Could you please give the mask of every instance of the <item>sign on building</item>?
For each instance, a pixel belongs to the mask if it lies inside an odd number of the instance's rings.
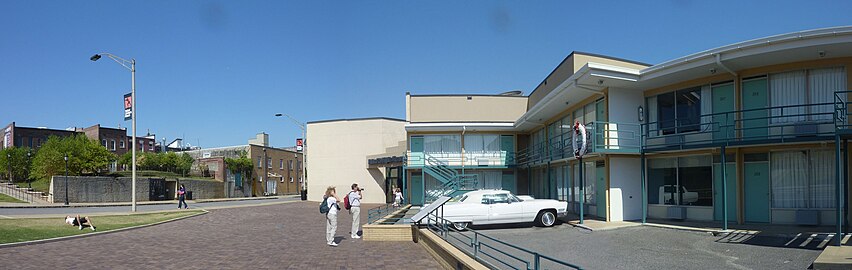
[[[123,98],[124,104],[124,117],[125,121],[131,120],[133,116],[132,115],[132,102],[133,96],[132,98],[132,93],[129,93],[124,95],[124,100]]]
[[[298,151],[302,151],[303,149],[303,139],[301,138],[297,138],[296,141],[296,150]]]

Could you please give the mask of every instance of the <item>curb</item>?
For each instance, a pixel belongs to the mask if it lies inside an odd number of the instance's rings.
[[[0,249],[21,246],[40,244],[73,239],[106,234],[125,231],[143,228],[162,224],[180,220],[197,216],[202,215],[209,213],[206,209],[201,209],[200,208],[201,212],[191,215],[180,217],[175,218],[154,223],[135,226],[117,229],[113,230],[89,233],[85,234],[66,236],[53,238],[34,240],[19,242],[12,243],[0,244]]]

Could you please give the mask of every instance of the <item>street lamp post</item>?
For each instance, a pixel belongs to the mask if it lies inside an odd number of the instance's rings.
[[[136,165],[137,167],[136,152],[137,145],[136,142],[136,111],[135,78],[135,66],[136,62],[135,59],[127,60],[124,59],[109,53],[100,53],[92,56],[89,60],[96,61],[103,56],[106,56],[131,71],[131,109],[132,131],[132,139],[131,143],[132,147],[132,171],[131,184],[132,190],[131,199],[132,197],[131,211],[135,213],[137,209],[136,188]]]
[[[30,174],[30,170],[29,166],[31,165],[31,153],[28,149],[27,156],[27,161],[25,165],[26,169],[26,174],[28,182],[28,187],[31,191],[32,189],[31,184],[32,180],[29,178]]]
[[[64,203],[65,205],[69,205],[68,190],[68,158],[69,160],[67,153],[64,156],[65,166],[65,170],[64,187],[65,199]]]
[[[305,169],[306,165],[307,158],[307,152],[306,150],[307,146],[306,129],[306,125],[290,116],[282,113],[278,113],[274,115],[277,117],[285,116],[295,124],[302,130],[303,146],[302,155],[303,153],[303,160],[301,164],[302,176],[302,194],[306,194],[307,186],[307,173]],[[305,195],[303,195],[302,200],[306,200]]]

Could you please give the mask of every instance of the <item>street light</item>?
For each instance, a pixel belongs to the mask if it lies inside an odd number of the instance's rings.
[[[131,82],[132,86],[131,91],[131,108],[132,130],[132,181],[131,179],[132,192],[131,196],[132,198],[131,211],[135,213],[137,208],[136,191],[136,167],[137,163],[136,158],[136,147],[137,149],[136,140],[136,106],[135,83],[135,66],[136,62],[135,59],[127,60],[124,59],[109,53],[99,53],[90,57],[91,62],[99,60],[102,56],[106,56],[131,71]]]
[[[29,149],[27,152],[27,163],[25,164],[27,180],[28,180],[28,187],[31,192],[32,189],[31,184],[32,180],[30,178],[29,180],[30,173],[31,159],[31,152]]]
[[[69,158],[67,152],[64,156],[65,166],[65,172],[64,187],[65,199],[64,203],[65,205],[69,205],[68,190],[68,162]]]
[[[307,154],[306,147],[307,149],[306,129],[306,125],[292,117],[286,114],[278,113],[274,115],[277,117],[285,116],[295,124],[302,130],[303,146],[302,155],[303,153],[303,160],[301,166],[303,176],[302,177],[303,184],[302,185],[302,200],[306,200],[307,192],[307,173],[305,169],[306,165],[306,160]]]

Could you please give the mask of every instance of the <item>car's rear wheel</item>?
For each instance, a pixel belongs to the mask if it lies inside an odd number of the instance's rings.
[[[540,226],[546,227],[550,227],[554,225],[556,221],[556,217],[555,212],[548,210],[543,210],[538,213],[538,214],[535,221]]]
[[[453,228],[458,231],[463,231],[467,229],[467,227],[471,224],[468,222],[455,222],[453,223],[452,224]]]

